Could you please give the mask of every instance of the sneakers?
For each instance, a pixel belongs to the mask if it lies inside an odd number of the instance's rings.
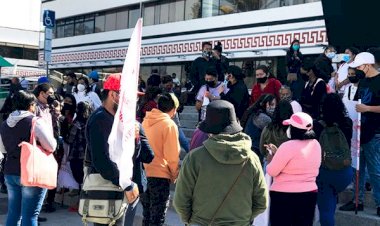
[[[53,204],[45,204],[44,207],[44,211],[47,213],[51,213],[56,211],[56,208],[54,208]]]
[[[380,207],[377,207],[377,216],[379,216],[380,218]]]
[[[349,202],[340,207],[339,210],[344,211],[355,211],[355,203],[352,201]],[[358,211],[363,211],[364,207],[363,204],[358,204]],[[378,215],[380,210],[378,207]]]
[[[1,184],[0,192],[4,194],[7,194],[7,188],[5,184]]]

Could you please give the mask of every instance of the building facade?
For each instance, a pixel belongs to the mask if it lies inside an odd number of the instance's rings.
[[[321,2],[317,0],[162,0],[158,1],[114,0],[107,1],[97,0],[44,0],[42,4],[42,10],[47,9],[56,11],[56,24],[54,32],[51,68],[65,73],[69,70],[85,73],[95,69],[105,73],[120,72],[122,67],[134,25],[141,14],[144,22],[140,73],[145,80],[149,75],[152,69],[159,69],[161,75],[175,73],[184,81],[187,75],[192,61],[201,55],[202,42],[209,41],[215,44],[219,41],[223,44],[223,54],[230,59],[231,63],[242,67],[248,76],[248,80],[253,77],[255,67],[260,64],[265,64],[271,67],[275,75],[284,76],[286,65],[285,59],[286,51],[294,39],[300,40],[302,54],[319,54],[323,51],[322,46],[327,44],[327,38]],[[40,65],[44,64],[42,50],[39,55]]]

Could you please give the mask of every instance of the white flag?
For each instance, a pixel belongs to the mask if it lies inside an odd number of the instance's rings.
[[[343,99],[344,104],[346,107],[348,114],[348,116],[352,119],[353,125],[353,130],[351,142],[351,152],[352,162],[351,166],[358,169],[359,170],[358,166],[359,162],[359,157],[360,153],[358,147],[359,144],[360,146],[360,141],[358,141],[358,129],[357,129],[359,124],[358,113],[357,113],[355,108],[358,103],[358,101]]]
[[[132,158],[135,150],[135,129],[137,92],[139,72],[140,62],[140,56],[142,32],[142,17],[138,21],[132,34],[122,72],[121,79],[120,96],[118,109],[116,113],[110,136],[108,140],[110,159],[117,164],[120,173],[119,180],[120,186],[124,189],[131,184],[131,179],[133,175],[133,162]]]

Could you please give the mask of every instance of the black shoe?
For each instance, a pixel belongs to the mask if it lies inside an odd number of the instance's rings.
[[[56,208],[52,205],[54,204],[45,204],[44,207],[44,212],[49,213],[55,212],[56,210]]]
[[[5,184],[2,184],[0,190],[1,193],[6,194],[7,194],[7,188]]]
[[[355,211],[355,203],[352,201],[349,202],[340,207],[339,210],[344,211]],[[363,204],[358,204],[358,211],[363,211],[364,207]]]
[[[377,207],[377,215],[380,216],[380,207]]]
[[[38,218],[38,222],[46,222],[47,220],[47,218],[39,217]]]
[[[366,191],[371,191],[372,189],[371,184],[367,182],[366,181],[365,187]]]

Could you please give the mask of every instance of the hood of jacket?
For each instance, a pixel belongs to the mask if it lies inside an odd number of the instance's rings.
[[[168,114],[164,113],[159,110],[155,108],[148,112],[147,111],[143,123],[146,126],[151,127],[160,122],[168,120],[171,120],[170,116]]]
[[[11,128],[16,126],[18,122],[27,117],[31,116],[35,115],[34,114],[28,111],[15,111],[11,113],[6,121],[8,126],[11,127]]]
[[[249,136],[242,132],[235,134],[231,135],[225,134],[214,135],[204,142],[204,146],[214,159],[223,164],[239,164],[246,160],[252,154],[251,147],[252,144]]]

